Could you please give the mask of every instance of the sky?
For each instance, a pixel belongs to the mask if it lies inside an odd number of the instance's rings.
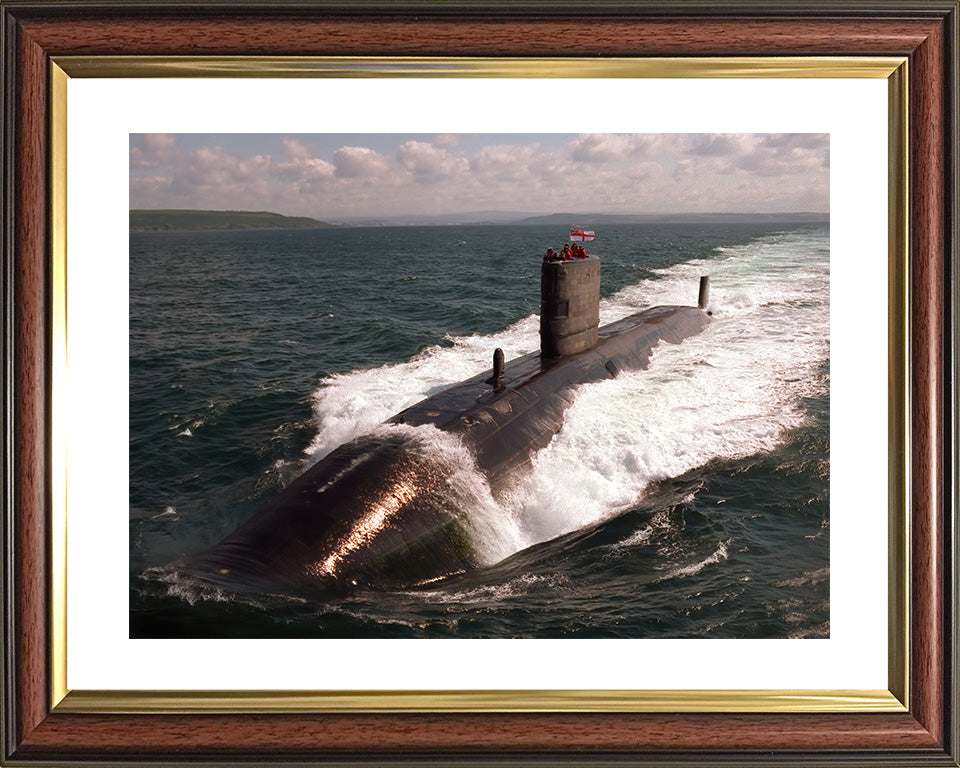
[[[130,207],[266,211],[325,220],[514,211],[521,214],[579,213],[728,213],[829,212],[829,134],[378,134],[130,134]]]

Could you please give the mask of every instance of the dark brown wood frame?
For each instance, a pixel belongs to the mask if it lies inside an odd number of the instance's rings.
[[[958,765],[956,431],[957,237],[957,1],[748,2],[626,3],[383,4],[227,2],[2,1],[3,283],[4,485],[3,738],[0,761],[10,765],[94,762],[98,764],[284,763],[346,765],[441,764]],[[909,357],[911,436],[910,712],[899,714],[384,714],[104,715],[51,713],[49,702],[48,527],[49,523],[50,283],[48,211],[48,77],[51,57],[67,55],[315,55],[570,56],[563,30],[578,27],[576,56],[813,55],[873,55],[909,57],[910,266]]]

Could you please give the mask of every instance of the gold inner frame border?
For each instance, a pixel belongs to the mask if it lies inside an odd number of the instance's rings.
[[[253,57],[53,56],[49,76],[51,150],[50,154],[51,384],[50,703],[55,712],[136,714],[155,713],[450,713],[503,712],[564,713],[580,712],[773,713],[906,712],[909,708],[909,574],[910,519],[908,505],[909,403],[908,376],[909,319],[906,310],[909,281],[908,116],[908,60],[904,57],[731,57],[560,59],[417,57]],[[186,691],[70,690],[67,685],[67,442],[64,388],[67,366],[67,85],[71,78],[160,78],[387,78],[391,77],[480,78],[882,78],[888,82],[888,417],[889,421],[888,466],[888,690],[474,690],[266,691],[202,690]]]

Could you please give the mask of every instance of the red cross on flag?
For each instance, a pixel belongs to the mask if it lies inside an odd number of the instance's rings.
[[[591,241],[595,239],[595,235],[594,231],[586,230],[578,228],[570,229],[570,241]]]

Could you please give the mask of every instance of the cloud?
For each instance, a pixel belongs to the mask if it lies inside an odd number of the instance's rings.
[[[169,150],[176,144],[176,135],[167,133],[160,133],[156,134],[140,134],[140,145],[145,151],[158,152]]]
[[[531,165],[541,158],[540,145],[508,145],[500,144],[483,147],[475,153],[470,162],[470,170],[483,179],[499,178],[505,180],[514,180],[522,178],[528,175]]]
[[[701,135],[693,137],[689,151],[696,155],[711,157],[722,157],[737,156],[749,150],[751,140],[750,136],[738,134],[713,134],[709,135]]]
[[[171,182],[163,196],[165,204],[177,207],[194,207],[220,209],[234,208],[263,210],[266,206],[256,201],[270,198],[270,175],[273,165],[270,155],[259,154],[247,157],[232,154],[219,146],[204,146],[182,156],[172,167]],[[131,184],[131,204],[133,204],[135,187]],[[166,207],[166,205],[147,205],[142,207]]]
[[[332,180],[335,175],[335,166],[319,158],[301,158],[291,162],[274,164],[272,171],[274,176],[289,182],[300,182],[304,183],[325,180]]]
[[[680,180],[689,178],[693,175],[694,169],[694,161],[688,158],[684,158],[677,161],[674,167],[673,174],[674,179]]]
[[[463,140],[471,134],[439,134],[434,137],[433,142],[434,145],[441,148],[454,148],[460,146]]]
[[[766,177],[787,179],[794,176],[807,176],[809,185],[819,184],[818,179],[826,178],[829,168],[829,136],[825,134],[714,134],[684,136],[682,142],[674,147],[674,179],[696,178],[700,183],[709,180],[710,186],[726,193],[732,188],[732,177],[746,174],[756,180]],[[774,198],[779,190],[771,189],[767,192]]]
[[[737,169],[765,176],[790,175],[807,172],[812,173],[829,167],[829,136],[825,134],[780,134],[771,136],[757,137],[751,149],[736,160],[735,165]]]
[[[814,134],[798,133],[796,134],[771,134],[761,138],[761,146],[777,149],[824,151],[829,151],[829,134]]]
[[[663,172],[663,168],[659,163],[651,161],[642,161],[634,163],[626,168],[624,172],[625,177],[634,181],[647,181],[661,176]]]
[[[376,176],[388,173],[393,167],[390,158],[365,147],[345,146],[333,152],[333,160],[336,176],[343,178],[351,178]]]
[[[570,154],[573,159],[581,162],[602,163],[623,160],[641,154],[647,154],[652,150],[655,143],[654,137],[642,134],[582,134],[570,146]]]
[[[263,172],[269,170],[272,160],[270,156],[260,154],[246,158],[231,154],[218,145],[214,147],[202,147],[191,153],[189,163],[190,170],[189,177],[195,181],[208,186],[236,182],[248,181],[261,176]]]
[[[301,160],[309,158],[312,153],[300,140],[292,137],[286,137],[282,140],[286,152],[289,157],[295,160]]]
[[[214,142],[197,147],[197,140],[159,134],[133,136],[130,152],[130,198],[132,207],[157,208],[170,207],[261,210],[331,219],[356,216],[508,210],[539,212],[578,210],[585,212],[827,210],[829,205],[829,136],[824,134],[591,134],[538,137],[472,136],[453,134],[427,136],[377,137],[376,143],[330,144],[330,137],[274,136],[262,142],[234,140],[230,146],[253,148],[228,150]],[[352,137],[332,137],[347,143]]]
[[[154,176],[130,178],[130,192],[131,202],[142,199],[153,199],[168,192],[173,182],[172,176]],[[156,206],[143,206],[146,207],[158,207]]]
[[[289,161],[274,162],[270,170],[273,176],[284,181],[292,183],[309,184],[332,179],[336,173],[334,165],[314,155],[313,151],[300,140],[292,137],[284,137],[283,142],[284,149]]]
[[[131,167],[140,168],[156,168],[169,163],[177,156],[176,136],[172,134],[139,134],[131,144],[130,155],[130,161]]]
[[[469,163],[464,159],[455,156],[446,151],[431,144],[418,141],[408,141],[401,145],[397,151],[397,158],[401,166],[413,175],[422,179],[436,179],[452,176],[469,168]]]

